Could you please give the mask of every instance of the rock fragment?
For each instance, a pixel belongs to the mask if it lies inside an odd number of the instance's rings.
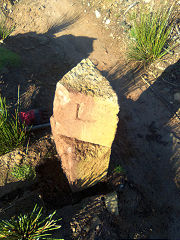
[[[117,115],[119,111],[118,98],[108,82],[100,73],[89,59],[85,59],[69,72],[57,83],[53,108],[53,115],[51,118],[51,123],[52,131],[58,153],[61,158],[62,163],[62,167],[69,181],[71,187],[73,191],[78,191],[91,186],[102,180],[106,176],[109,164],[109,160],[111,152],[111,147],[115,134],[118,121]]]
[[[114,192],[107,194],[105,197],[105,204],[108,211],[113,214],[117,216],[119,215],[118,204],[118,200],[117,193],[115,192]]]

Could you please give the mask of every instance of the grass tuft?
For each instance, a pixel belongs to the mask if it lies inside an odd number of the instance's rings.
[[[122,166],[118,165],[114,170],[115,173],[123,174],[127,173],[126,172]]]
[[[19,113],[19,103],[18,106],[15,110],[15,113],[13,114],[9,113],[5,98],[2,98],[0,95],[0,155],[6,154],[7,153],[18,147],[22,146],[24,144],[26,137],[26,125],[20,122]],[[18,98],[19,100],[19,95]]]
[[[137,61],[145,63],[150,63],[159,58],[161,58],[169,51],[173,48],[173,43],[170,37],[174,23],[173,19],[174,13],[174,7],[169,7],[165,6],[160,8],[157,12],[148,10],[141,10],[139,14],[135,13],[132,17],[133,21],[132,27],[130,31],[130,36],[131,42],[129,47],[128,58],[131,60]]]
[[[8,37],[9,37],[12,32],[14,31],[15,27],[14,25],[7,26],[9,25],[6,18],[3,20],[1,18],[0,23],[0,40],[3,41]]]
[[[11,173],[13,177],[15,177],[17,179],[22,181],[27,180],[33,180],[36,176],[35,168],[29,164],[24,163],[21,165],[17,165],[13,168]]]
[[[53,234],[49,232],[60,228],[61,226],[56,224],[58,223],[57,222],[62,219],[54,220],[53,218],[56,212],[57,211],[55,211],[47,217],[43,217],[42,212],[42,208],[38,208],[36,204],[32,212],[28,214],[24,214],[24,215],[20,214],[18,217],[14,217],[9,220],[1,220],[0,223],[0,239],[17,240],[35,240],[50,239],[54,239],[49,237]],[[62,240],[64,239],[60,239],[58,240]]]

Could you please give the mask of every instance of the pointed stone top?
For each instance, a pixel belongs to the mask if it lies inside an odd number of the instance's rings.
[[[112,101],[116,103],[117,103],[117,96],[116,94],[109,83],[109,81],[104,77],[101,74],[96,68],[94,64],[89,60],[91,59],[83,59],[80,63],[65,75],[63,77],[60,81],[59,83],[63,85],[69,90],[70,90],[83,93],[87,95],[90,95],[94,97],[100,97],[111,100]]]

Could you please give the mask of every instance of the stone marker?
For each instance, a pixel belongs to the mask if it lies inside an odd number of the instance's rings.
[[[84,59],[74,68],[69,72],[57,83],[53,108],[53,115],[51,118],[51,127],[57,150],[57,151],[61,158],[62,167],[69,181],[72,191],[79,191],[85,188],[92,186],[103,179],[106,175],[108,170],[111,147],[115,134],[118,121],[117,115],[119,111],[118,98],[109,83],[100,73],[89,59]]]

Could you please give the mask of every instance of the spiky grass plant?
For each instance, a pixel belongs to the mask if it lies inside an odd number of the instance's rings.
[[[12,32],[14,31],[15,27],[15,25],[13,25],[7,26],[9,25],[6,18],[5,19],[1,19],[0,22],[0,40],[3,41],[8,37],[9,37]]]
[[[21,123],[19,116],[19,90],[18,92],[18,105],[16,109],[14,114],[11,114],[8,110],[7,104],[6,103],[6,99],[0,96],[0,155],[2,155],[13,150],[14,149],[23,145],[25,141],[27,135],[25,134],[27,133],[25,124],[23,123]]]
[[[145,63],[150,63],[157,59],[162,57],[171,50],[173,45],[170,37],[173,26],[174,7],[165,6],[160,8],[157,12],[148,10],[149,9],[143,10],[141,8],[139,15],[136,12],[133,17],[133,22],[132,27],[130,31],[130,36],[131,42],[129,46],[129,50],[128,55],[129,59]]]
[[[62,226],[56,223],[62,219],[53,220],[53,216],[55,215],[56,211],[55,211],[47,217],[43,217],[42,210],[42,208],[38,208],[36,204],[32,212],[28,214],[24,214],[24,215],[20,214],[17,218],[14,217],[9,220],[1,220],[0,223],[0,239],[17,240],[35,240],[50,239],[54,239],[49,237],[53,235],[49,232],[58,229]],[[57,239],[60,240],[64,240],[62,239]]]
[[[126,172],[122,166],[118,165],[114,170],[115,173],[123,174],[127,173]]]

